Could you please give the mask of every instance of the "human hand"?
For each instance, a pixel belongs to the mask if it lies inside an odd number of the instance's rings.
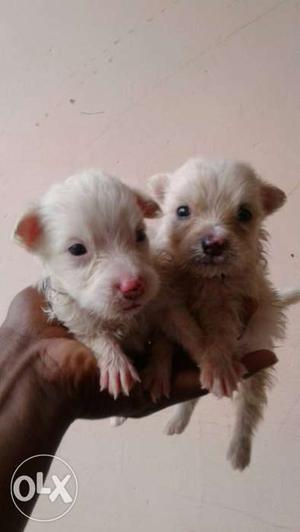
[[[57,323],[49,323],[43,309],[45,302],[42,295],[32,287],[24,290],[17,295],[10,306],[6,320],[1,329],[6,338],[6,349],[12,353],[8,358],[2,352],[0,356],[0,372],[2,364],[6,365],[5,378],[13,379],[16,371],[30,374],[34,373],[40,387],[49,401],[58,401],[63,406],[61,413],[70,417],[103,418],[112,416],[139,417],[150,414],[165,407],[203,395],[208,392],[199,386],[199,371],[184,357],[174,369],[170,396],[154,404],[150,396],[141,385],[136,385],[129,397],[121,396],[115,401],[108,393],[99,391],[99,372],[96,360],[91,352],[79,342],[73,339],[66,329]],[[263,350],[245,356],[243,363],[250,373],[274,364],[277,360],[274,354],[269,351]]]
[[[49,323],[42,309],[45,304],[43,297],[33,288],[27,288],[15,297],[9,309],[6,320],[0,328],[0,454],[1,458],[0,477],[0,528],[2,523],[6,530],[18,531],[23,529],[37,499],[37,494],[24,505],[25,515],[17,511],[10,496],[10,483],[15,468],[29,457],[43,453],[46,457],[42,470],[45,476],[51,464],[51,457],[55,454],[65,432],[75,418],[103,418],[115,416],[136,418],[151,414],[175,403],[189,400],[209,392],[200,388],[199,379],[199,370],[193,366],[187,357],[181,356],[175,357],[170,396],[153,403],[149,392],[144,391],[142,384],[138,384],[131,390],[129,398],[121,394],[116,401],[108,392],[99,391],[99,372],[95,357],[85,346],[73,339],[66,329],[57,323]],[[275,363],[277,359],[274,354],[268,351],[259,351],[246,356],[243,361],[250,373]],[[32,464],[31,476],[36,474],[35,468]]]

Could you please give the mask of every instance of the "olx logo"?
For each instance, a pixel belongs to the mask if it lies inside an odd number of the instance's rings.
[[[67,514],[73,506],[76,500],[78,489],[77,477],[69,464],[60,458],[50,455],[42,454],[30,457],[21,463],[16,469],[11,480],[11,496],[15,505],[22,514],[33,520],[43,522],[56,520]],[[40,497],[30,516],[26,513],[26,504],[33,499],[37,494]],[[42,471],[49,459],[53,459],[50,470],[46,480]]]

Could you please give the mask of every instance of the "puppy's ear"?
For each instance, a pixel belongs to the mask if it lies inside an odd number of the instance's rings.
[[[23,246],[29,251],[33,253],[37,251],[43,235],[43,229],[39,214],[37,208],[32,208],[23,215],[17,223],[14,231],[13,236],[14,240],[19,244]]]
[[[134,190],[134,193],[136,197],[137,203],[141,210],[145,218],[153,218],[157,217],[161,214],[161,210],[160,207],[157,202],[148,195],[138,190]]]
[[[262,182],[261,189],[261,194],[263,206],[266,215],[272,214],[273,212],[282,207],[286,200],[286,194],[282,190],[275,186]]]
[[[148,186],[150,190],[153,195],[159,202],[163,201],[169,184],[170,178],[169,174],[156,174],[149,178],[148,182]]]

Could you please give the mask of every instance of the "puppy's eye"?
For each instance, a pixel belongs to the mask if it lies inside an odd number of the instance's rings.
[[[249,222],[252,218],[252,213],[250,210],[247,206],[241,205],[239,208],[237,215],[237,218],[240,222],[245,223]]]
[[[176,213],[177,213],[177,217],[181,218],[185,218],[190,216],[190,210],[189,206],[185,205],[183,205],[178,207]]]
[[[83,255],[87,253],[87,249],[86,248],[83,244],[79,243],[75,243],[68,248],[68,250],[72,255],[77,256]]]
[[[147,238],[147,236],[145,230],[142,228],[140,228],[136,230],[136,242],[139,243],[144,242]]]

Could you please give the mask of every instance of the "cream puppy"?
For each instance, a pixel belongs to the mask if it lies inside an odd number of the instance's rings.
[[[162,208],[163,214],[158,223],[156,244],[168,258],[165,262],[174,286],[180,287],[182,300],[191,313],[190,318],[177,316],[178,330],[185,331],[184,346],[201,369],[201,385],[219,396],[232,396],[233,391],[238,389],[236,426],[228,454],[234,468],[242,469],[249,465],[253,432],[262,416],[267,397],[267,387],[270,380],[270,370],[265,370],[245,381],[241,380],[244,369],[240,361],[243,354],[259,349],[274,349],[276,341],[283,339],[285,326],[283,307],[299,300],[299,291],[279,295],[269,281],[264,249],[267,234],[263,226],[264,219],[282,206],[286,198],[284,192],[259,178],[252,168],[245,164],[237,162],[208,162],[201,159],[192,159],[172,174],[155,175],[150,181],[151,189]],[[182,432],[187,424],[197,401],[180,404],[166,429],[169,434]]]
[[[121,391],[127,395],[133,384],[139,377],[132,363],[122,350],[122,342],[133,335],[137,327],[137,317],[158,292],[159,280],[154,267],[145,230],[144,217],[154,217],[159,211],[158,205],[146,195],[131,189],[117,179],[100,172],[89,171],[69,178],[64,183],[53,186],[18,222],[14,232],[15,240],[40,258],[44,267],[44,277],[41,287],[49,303],[48,311],[50,318],[56,318],[68,328],[78,339],[92,350],[98,360],[101,390],[107,389],[116,398]]]

